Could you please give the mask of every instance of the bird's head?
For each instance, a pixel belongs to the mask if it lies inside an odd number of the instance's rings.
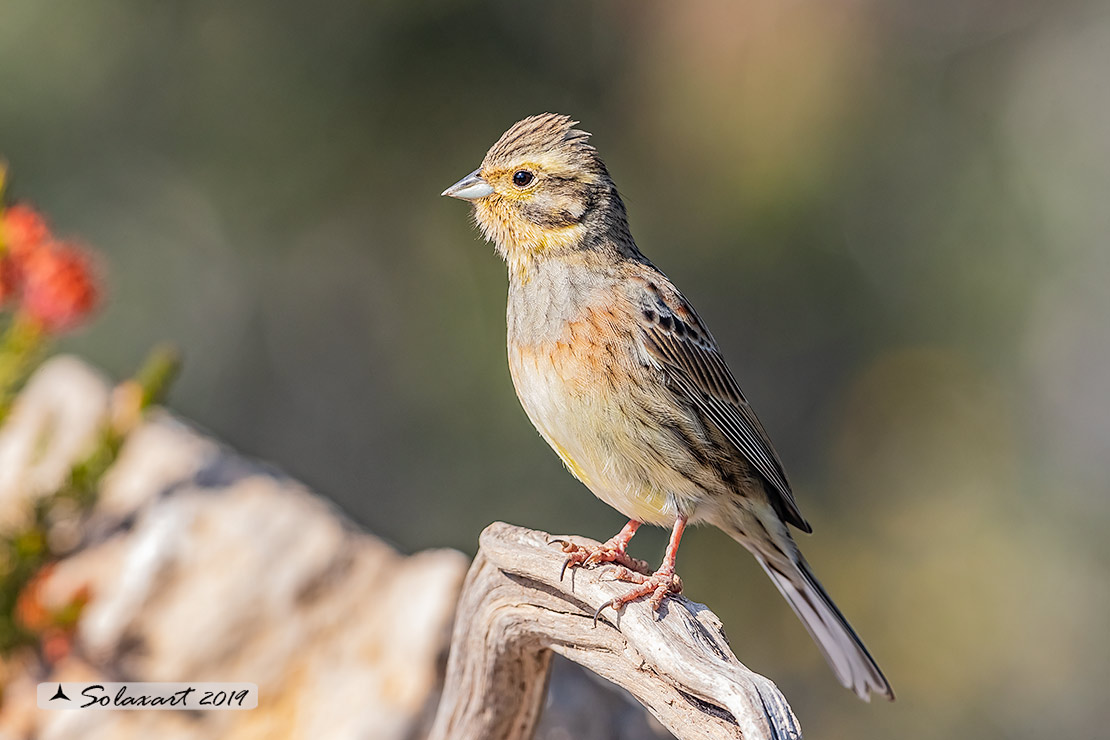
[[[486,238],[493,242],[512,269],[523,271],[534,261],[580,249],[619,230],[627,231],[624,208],[606,169],[593,146],[588,143],[589,133],[573,128],[577,122],[565,115],[546,113],[527,118],[515,124],[490,148],[479,168],[443,192],[444,195],[470,201],[474,204],[475,218]]]

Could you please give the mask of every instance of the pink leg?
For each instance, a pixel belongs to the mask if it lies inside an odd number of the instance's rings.
[[[638,584],[636,588],[621,596],[616,597],[602,604],[595,613],[594,619],[595,625],[598,617],[606,607],[613,607],[617,612],[626,604],[634,600],[651,594],[650,603],[653,610],[658,610],[667,594],[672,593],[680,593],[682,589],[681,579],[675,574],[675,565],[679,544],[687,522],[687,517],[680,517],[675,521],[665,555],[659,569],[650,576],[632,572],[618,572],[615,578]]]
[[[581,565],[592,566],[604,563],[613,563],[634,571],[646,573],[648,569],[648,564],[627,554],[627,548],[632,538],[642,523],[631,519],[617,535],[597,547],[584,547],[562,540],[555,540],[561,543],[563,552],[568,554],[560,575],[561,580],[567,568]]]
[[[609,540],[605,545],[617,548],[621,552],[625,552],[632,538],[642,523],[635,520],[629,520],[629,522],[624,526],[620,532]]]
[[[664,572],[673,575],[675,571],[675,566],[678,548],[687,522],[687,517],[679,517],[674,524],[672,531],[663,561],[658,572]]]

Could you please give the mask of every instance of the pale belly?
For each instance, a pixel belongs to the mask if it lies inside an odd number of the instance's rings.
[[[673,437],[644,412],[635,395],[643,390],[609,383],[601,371],[590,366],[586,360],[565,353],[565,345],[545,350],[510,349],[510,369],[519,400],[535,427],[565,463],[568,469],[599,498],[631,519],[669,527],[680,513],[696,519],[696,510],[705,497],[704,491],[679,471],[674,463],[686,455]]]

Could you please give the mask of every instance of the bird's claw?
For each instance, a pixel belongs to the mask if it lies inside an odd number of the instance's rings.
[[[622,571],[626,571],[629,570],[621,566],[612,564],[599,571],[599,579],[606,581],[623,581],[627,580],[627,577],[622,577]]]
[[[593,622],[595,629],[599,617],[606,608],[611,607],[618,612],[628,603],[637,599],[650,595],[649,604],[654,612],[658,611],[667,595],[681,593],[683,586],[681,579],[678,575],[672,572],[659,571],[648,576],[632,571],[615,568],[613,572],[614,579],[638,584],[637,587],[622,595],[613,598],[600,605],[595,612]]]
[[[567,556],[563,563],[560,573],[560,581],[562,581],[568,567],[585,563],[591,554],[587,549],[566,540],[555,540],[561,543],[562,552],[567,553]]]
[[[573,555],[569,555],[564,561],[560,573],[560,583],[563,579],[567,569],[571,564],[574,559]]]
[[[600,614],[608,607],[612,607],[616,610],[619,610],[618,601],[619,603],[619,597],[615,597],[603,603],[598,607],[593,616],[593,627],[596,628]]]
[[[585,549],[563,538],[550,538],[547,543],[549,546],[553,544],[558,544],[563,553],[569,553],[561,568],[559,580],[562,581],[565,575],[566,569],[573,564],[577,564],[585,560],[577,554]]]
[[[568,567],[580,566],[592,567],[605,563],[611,563],[620,568],[645,575],[649,574],[649,566],[647,562],[631,557],[622,549],[609,542],[598,546],[591,547],[578,545],[563,539],[551,539],[548,544],[560,543],[562,551],[568,555],[561,568],[560,577],[561,582]]]

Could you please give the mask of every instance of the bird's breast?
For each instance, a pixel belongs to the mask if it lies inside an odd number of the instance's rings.
[[[534,425],[574,475],[604,501],[631,518],[653,524],[671,524],[677,513],[672,475],[658,452],[666,443],[649,411],[652,379],[636,351],[627,318],[618,305],[584,306],[577,316],[533,334],[538,341],[509,336],[509,367],[520,402]]]

